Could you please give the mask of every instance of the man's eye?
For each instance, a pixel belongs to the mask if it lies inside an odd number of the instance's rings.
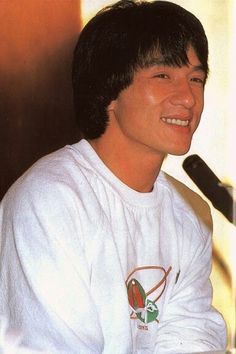
[[[163,79],[166,79],[170,77],[166,74],[164,73],[157,73],[159,74],[155,74],[155,77]]]
[[[201,78],[198,77],[195,77],[191,78],[191,81],[194,82],[204,85],[205,80]]]

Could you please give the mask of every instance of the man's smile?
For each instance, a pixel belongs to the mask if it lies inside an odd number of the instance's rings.
[[[190,122],[190,120],[189,119],[185,120],[178,119],[174,118],[168,118],[162,117],[161,120],[166,123],[180,126],[188,126]]]

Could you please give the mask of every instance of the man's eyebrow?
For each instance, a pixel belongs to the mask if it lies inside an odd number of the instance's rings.
[[[192,70],[195,71],[202,71],[205,75],[205,71],[203,65],[199,64],[200,65],[192,65]]]
[[[176,67],[187,66],[187,65],[191,66],[193,71],[201,71],[205,74],[206,74],[205,70],[202,64],[196,65],[192,65],[189,63],[184,64],[180,65],[180,66],[174,63],[169,63],[169,62],[162,58],[151,58],[147,63],[148,66],[159,66]]]

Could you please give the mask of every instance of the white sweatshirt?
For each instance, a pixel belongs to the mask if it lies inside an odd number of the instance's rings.
[[[211,236],[204,222],[196,217],[189,204],[181,195],[182,186],[161,171],[151,193],[138,193],[124,184],[106,167],[86,140],[77,142],[41,159],[12,186],[2,201],[0,215],[1,244],[0,275],[0,313],[8,319],[11,327],[22,330],[25,338],[24,344],[36,349],[65,354],[141,354],[184,353],[226,348],[226,333],[224,321],[219,313],[211,307],[212,291],[209,276],[211,269]],[[202,211],[208,210],[204,203]],[[191,191],[193,200],[196,195]]]

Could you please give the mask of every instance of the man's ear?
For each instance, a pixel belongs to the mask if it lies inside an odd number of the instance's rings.
[[[116,106],[116,101],[118,100],[112,100],[108,106],[107,109],[107,111],[111,111],[114,110]]]

